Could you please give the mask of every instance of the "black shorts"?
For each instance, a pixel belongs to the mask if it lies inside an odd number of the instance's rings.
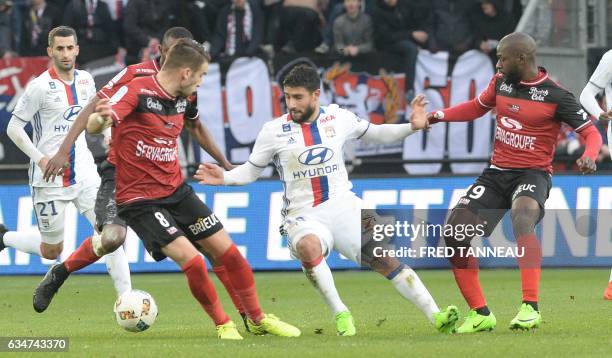
[[[485,235],[489,236],[495,227],[511,207],[514,200],[519,197],[524,196],[530,197],[537,201],[540,207],[538,222],[544,215],[544,206],[549,194],[552,184],[550,175],[544,171],[532,169],[510,170],[501,170],[490,168],[484,170],[467,192],[459,201],[456,208],[467,208],[486,222]]]
[[[195,241],[207,238],[221,230],[223,226],[215,215],[196,195],[190,185],[182,184],[174,193],[167,197],[161,199],[142,201],[126,205],[119,206],[119,215],[134,231],[142,241],[147,251],[157,262],[166,258],[161,249],[181,236],[185,236],[196,246]]]
[[[101,182],[97,194],[94,211],[96,218],[96,228],[100,233],[106,224],[114,224],[126,227],[125,221],[120,218],[117,213],[117,207],[115,199],[115,166],[105,160],[98,166],[98,172],[101,178]]]

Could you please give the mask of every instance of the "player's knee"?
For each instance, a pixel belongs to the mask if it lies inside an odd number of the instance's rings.
[[[384,257],[374,257],[369,263],[370,268],[384,276],[388,276],[392,272],[398,268],[401,264],[396,258]]]
[[[311,261],[316,259],[322,256],[322,252],[321,245],[319,238],[313,235],[307,235],[298,241],[296,248],[297,252],[301,261]]]
[[[57,259],[60,255],[62,251],[62,247],[53,246],[41,245],[41,253],[42,257],[46,259],[53,260]]]
[[[105,253],[109,253],[113,252],[117,249],[124,243],[126,235],[126,230],[124,227],[117,225],[108,225],[103,228],[101,239],[101,246]]]
[[[539,217],[539,210],[523,209],[512,209],[512,224],[515,235],[519,236],[534,233],[536,223]]]
[[[470,225],[476,225],[477,221],[477,217],[469,209],[461,208],[454,208],[448,218],[445,224],[446,228],[449,226],[455,228],[459,228],[459,226]],[[472,237],[459,236],[451,235],[444,235],[444,239],[446,247],[462,247],[469,246]],[[455,232],[455,230],[445,230],[445,232]]]

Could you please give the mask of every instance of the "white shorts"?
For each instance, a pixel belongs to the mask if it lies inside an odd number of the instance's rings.
[[[361,266],[361,199],[351,193],[339,198],[331,199],[315,207],[311,207],[292,213],[285,218],[284,228],[288,235],[288,244],[293,258],[298,259],[296,246],[300,239],[309,234],[316,235],[320,240],[323,254],[326,258],[333,249]]]
[[[63,238],[65,211],[68,204],[73,203],[81,214],[94,209],[95,202],[100,182],[99,176],[90,180],[77,183],[69,187],[32,187],[32,198],[38,226],[41,236],[41,241],[48,244],[58,244],[63,242]]]

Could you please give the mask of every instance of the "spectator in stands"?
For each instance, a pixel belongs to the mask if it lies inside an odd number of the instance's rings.
[[[374,30],[373,23],[369,15],[362,12],[361,0],[344,0],[345,13],[341,15],[335,20],[333,25],[334,47],[336,52],[344,56],[354,57],[360,54],[370,53],[374,48],[373,34]]]
[[[59,9],[55,5],[49,4],[44,0],[31,0],[30,5],[24,9],[21,34],[21,38],[19,52],[20,56],[46,56],[48,43],[48,34],[50,30],[60,25],[62,21],[62,13],[63,9]]]
[[[398,55],[403,59],[406,79],[406,94],[407,99],[411,99],[414,93],[413,89],[415,77],[415,72],[416,60],[418,52],[418,46],[426,47],[430,38],[429,34],[430,18],[431,10],[425,2],[405,0],[379,0],[376,7],[372,11],[375,29],[375,38],[376,46],[380,49]]]
[[[283,6],[282,5],[282,0],[263,0],[262,5],[264,16],[265,33],[263,43],[264,41],[264,46],[262,47],[268,55],[273,56],[274,52],[274,45],[278,36],[276,35],[279,33],[280,25],[280,18]]]
[[[160,0],[130,0],[125,8],[124,25],[125,40],[127,48],[127,63],[130,64],[152,59],[159,56],[159,50],[160,40],[167,29],[176,25],[176,3],[172,1]]]
[[[468,50],[477,48],[477,36],[472,15],[478,11],[479,0],[432,0],[433,8],[433,28],[434,36],[433,40],[430,44],[430,49],[434,52],[438,50],[447,51],[451,52],[451,56],[457,56]]]
[[[118,38],[119,44],[120,47],[125,48],[124,36],[123,29],[123,20],[125,8],[129,0],[102,0],[107,4],[110,12],[111,17],[113,21],[113,25]]]
[[[55,6],[56,8],[61,10],[63,11],[70,0],[48,0],[47,2],[51,5]]]
[[[204,1],[198,0],[197,1],[181,0],[177,13],[177,25],[185,28],[191,31],[195,40],[201,43],[206,42],[211,42],[212,32],[211,27],[214,27],[215,24],[210,25],[208,22],[208,14],[210,9]]]
[[[233,2],[221,10],[217,23],[211,46],[211,54],[214,58],[220,55],[225,56],[252,56],[259,52],[259,47],[262,43],[264,32],[263,15],[262,10],[258,4],[250,0],[232,0]]]
[[[506,35],[514,31],[515,23],[514,19],[504,9],[502,0],[481,0],[480,11],[476,14],[475,21],[476,30],[478,35],[478,39],[480,42],[479,47],[482,52],[488,55],[492,58],[493,63],[497,63],[496,54],[496,50],[499,40]]]
[[[289,53],[313,51],[321,42],[321,29],[325,21],[323,13],[327,6],[327,0],[284,0],[280,20],[280,46],[282,46],[282,51]]]
[[[12,6],[13,6],[12,1],[8,0],[0,0],[0,57],[7,59],[11,58],[14,54],[15,39],[14,38],[15,20]]]
[[[198,0],[194,3],[204,3],[204,13],[206,18],[206,22],[208,27],[208,34],[213,34],[215,29],[217,20],[219,16],[221,10],[231,3],[231,0]],[[194,33],[195,39],[198,36]],[[199,6],[201,4],[196,4]]]
[[[79,64],[85,64],[91,61],[114,55],[116,54],[119,46],[118,39],[118,35],[115,30],[108,5],[104,2],[99,0],[71,0],[67,5],[65,9],[62,24],[74,28],[78,36],[80,49],[78,60]]]
[[[336,19],[345,12],[344,2],[340,0],[331,0],[328,6],[325,16],[325,20],[322,31],[322,41],[320,45],[316,49],[315,47],[315,52],[321,54],[327,54],[333,46],[334,39],[333,28]]]

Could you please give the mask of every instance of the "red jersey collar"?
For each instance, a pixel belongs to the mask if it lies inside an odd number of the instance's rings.
[[[520,81],[521,86],[522,85],[529,86],[534,86],[539,84],[546,80],[548,78],[548,74],[545,68],[541,67],[538,66],[538,74],[535,78],[528,81]]]
[[[176,99],[176,97],[171,95],[165,90],[163,88],[159,83],[156,77],[156,75],[153,75],[153,80],[155,84],[160,90],[162,94],[163,95],[169,99],[174,100]]]
[[[160,58],[160,57],[157,58],[150,61],[153,63],[153,67],[157,73],[158,71],[159,73],[161,67],[159,62]]]

